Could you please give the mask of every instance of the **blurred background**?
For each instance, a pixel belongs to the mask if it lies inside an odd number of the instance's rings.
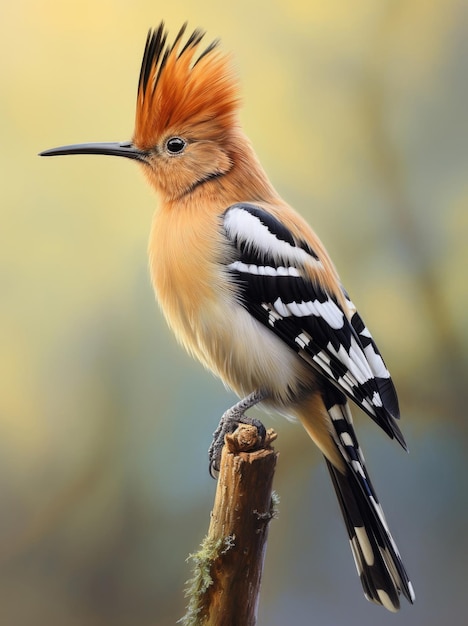
[[[129,161],[88,156],[38,159],[39,150],[74,142],[126,140],[132,135],[137,81],[146,32],[164,18],[173,34],[185,20],[208,31],[207,42],[220,36],[225,50],[233,51],[243,90],[242,122],[275,186],[314,225],[335,261],[343,281],[375,335],[399,389],[405,434],[411,451],[408,456],[363,415],[356,415],[358,430],[383,506],[416,588],[417,603],[395,616],[364,601],[333,491],[321,459],[299,425],[277,418],[264,420],[277,430],[280,459],[274,485],[281,499],[279,519],[271,523],[258,625],[417,625],[465,624],[468,553],[467,374],[468,153],[467,4],[458,0],[257,1],[217,2],[83,0],[60,3],[52,0],[3,0],[0,10],[1,119],[2,123],[0,261],[0,624],[10,626],[171,626],[185,613],[184,583],[191,573],[185,557],[196,550],[207,529],[216,484],[208,475],[207,449],[221,413],[235,401],[221,384],[183,353],[169,333],[153,299],[147,268],[146,246],[155,199],[136,166]]]

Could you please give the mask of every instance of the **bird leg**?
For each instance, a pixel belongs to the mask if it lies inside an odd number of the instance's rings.
[[[256,427],[262,442],[265,440],[266,430],[263,424],[257,419],[245,415],[245,411],[266,399],[268,397],[266,393],[261,390],[256,390],[227,410],[223,415],[216,430],[213,434],[213,440],[208,451],[209,457],[209,468],[211,476],[214,477],[219,470],[222,450],[226,435],[234,432],[239,424],[248,424]]]

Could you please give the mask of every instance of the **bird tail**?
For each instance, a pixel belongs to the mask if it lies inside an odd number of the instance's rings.
[[[356,438],[348,405],[346,401],[328,408],[334,431],[333,438],[344,462],[344,469],[338,469],[329,459],[325,457],[346,526],[357,570],[367,599],[381,605],[393,612],[398,610],[400,606],[399,597],[401,593],[413,604],[415,596],[412,586],[396,545],[391,535],[381,507],[367,471],[364,458]]]

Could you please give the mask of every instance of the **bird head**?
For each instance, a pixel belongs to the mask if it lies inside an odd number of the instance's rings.
[[[42,152],[41,157],[69,154],[103,154],[134,159],[141,163],[150,182],[166,199],[176,199],[188,193],[200,184],[224,174],[232,168],[238,127],[237,116],[239,105],[238,84],[228,55],[221,52],[217,40],[206,47],[200,45],[205,34],[198,29],[185,38],[186,24],[182,27],[172,43],[168,43],[164,22],[157,29],[148,31],[138,86],[135,129],[132,141],[120,143],[93,143],[64,146]]]

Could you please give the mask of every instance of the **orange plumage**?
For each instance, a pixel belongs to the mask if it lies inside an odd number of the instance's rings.
[[[134,143],[144,149],[152,149],[164,134],[169,134],[173,128],[182,129],[195,136],[201,133],[208,139],[215,141],[222,140],[226,130],[232,126],[239,103],[239,90],[233,69],[229,65],[226,55],[222,54],[215,42],[200,52],[199,46],[204,34],[200,31],[195,31],[184,45],[182,40],[186,24],[179,32],[172,45],[167,44],[163,24],[157,30],[148,34],[145,56],[143,60],[139,81],[138,90]]]
[[[372,485],[354,430],[348,397],[404,447],[405,441],[397,423],[399,415],[398,400],[390,375],[371,335],[345,290],[323,245],[306,221],[281,199],[269,181],[239,123],[239,88],[230,58],[220,51],[216,41],[203,49],[201,31],[196,31],[184,41],[185,25],[169,45],[164,24],[148,34],[138,87],[135,131],[131,142],[112,144],[83,144],[48,150],[43,155],[89,153],[122,156],[137,160],[158,195],[158,207],[153,220],[149,245],[150,267],[155,293],[168,322],[183,346],[244,399],[224,414],[210,450],[211,465],[217,466],[225,433],[248,418],[244,411],[258,402],[288,416],[298,417],[325,457],[346,523],[354,558],[367,599],[397,611],[401,592],[411,603],[415,595]]]

